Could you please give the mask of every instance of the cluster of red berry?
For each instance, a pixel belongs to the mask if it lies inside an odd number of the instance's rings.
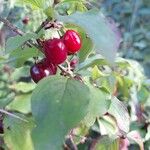
[[[51,39],[44,41],[43,46],[43,51],[45,55],[45,58],[31,67],[30,71],[33,81],[37,83],[38,81],[47,76],[56,74],[57,70],[57,65],[61,64],[62,63],[67,59],[67,55],[71,55],[74,54],[80,50],[81,46],[81,39],[79,35],[76,31],[72,30],[67,30],[63,37],[59,39],[57,38]],[[74,65],[74,61],[70,62]]]

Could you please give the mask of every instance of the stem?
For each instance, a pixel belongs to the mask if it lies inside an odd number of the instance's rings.
[[[113,93],[114,96],[117,96],[118,92],[118,82],[116,81]]]
[[[58,65],[58,67],[61,71],[67,75],[70,73],[68,72],[67,72],[66,68],[61,65]]]
[[[81,139],[80,143],[82,144],[86,142],[86,140],[91,139],[89,138],[88,138],[85,136],[78,135],[74,134],[71,135],[79,138],[81,138]]]
[[[59,69],[62,71],[67,73],[67,72],[66,68],[61,65],[58,65]]]
[[[28,121],[20,117],[9,112],[3,109],[0,109],[0,112],[7,115],[11,116],[11,117],[19,119],[25,122],[29,122]]]
[[[49,20],[47,18],[39,27],[35,32],[36,34],[40,32],[49,22]]]
[[[101,138],[101,136],[99,135],[94,135],[96,136],[92,138],[90,143],[88,147],[88,150],[94,150],[98,142]]]
[[[66,139],[65,143],[70,150],[78,150],[77,146],[76,145],[73,141],[72,137],[70,137]]]
[[[27,41],[33,46],[37,48],[37,49],[43,53],[43,51],[42,47],[35,43],[31,40]]]
[[[70,58],[71,61],[74,57],[76,55],[74,54],[73,54]]]
[[[71,68],[70,63],[67,59],[66,61],[69,73],[71,70]]]
[[[5,19],[0,16],[0,22],[3,22],[5,26],[9,27],[10,29],[16,33],[21,36],[25,33],[18,28],[12,24],[6,19]]]
[[[68,76],[73,77],[73,75],[71,71],[66,71],[68,70],[64,67],[60,65],[58,65],[58,68],[63,72],[67,74],[65,75],[70,75]]]
[[[23,36],[25,33],[19,29],[19,28],[12,24],[6,19],[5,19],[0,16],[0,22],[3,22],[5,26],[9,27],[10,29],[16,33],[21,36]],[[26,43],[30,48],[31,46],[31,45],[35,47],[41,51],[42,51],[38,44],[35,43],[31,40],[27,41]],[[41,27],[37,30],[37,33],[39,29],[40,32],[41,28]]]
[[[60,38],[63,36],[61,34],[59,30],[58,32],[57,32]]]

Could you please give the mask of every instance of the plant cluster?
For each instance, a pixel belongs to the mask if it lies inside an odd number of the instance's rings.
[[[61,37],[61,39],[56,38],[47,40],[42,42],[43,50],[44,55],[45,53],[45,58],[31,67],[31,71],[30,69],[32,79],[37,83],[41,79],[50,75],[55,75],[57,72],[57,65],[64,63],[64,62],[67,58],[67,55],[73,55],[79,51],[81,47],[81,40],[78,34],[78,33],[73,30],[67,30],[63,37]],[[71,61],[69,65],[68,63],[69,70],[67,71],[71,71],[71,69],[75,69],[76,62],[74,61]]]

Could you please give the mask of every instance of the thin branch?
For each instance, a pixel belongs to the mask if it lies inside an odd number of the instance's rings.
[[[58,68],[67,75],[70,75],[68,76],[73,77],[73,75],[72,71],[68,71],[66,68],[60,65],[58,65]]]
[[[0,112],[4,114],[8,115],[14,118],[21,120],[25,122],[29,122],[28,121],[18,116],[7,111],[3,109],[0,109]]]
[[[43,53],[43,50],[41,46],[35,43],[31,40],[27,41],[33,46],[37,48],[37,49]]]
[[[5,19],[0,16],[0,22],[3,22],[5,26],[6,26],[16,33],[21,36],[25,33],[18,28],[12,24],[6,19]]]
[[[66,68],[60,65],[58,65],[59,69],[62,71],[67,73],[67,72]]]
[[[5,26],[6,26],[16,33],[21,36],[23,36],[25,33],[17,27],[11,23],[6,19],[5,19],[0,16],[0,22],[3,22]],[[41,51],[42,51],[38,45],[39,44],[34,43],[31,39],[30,41],[27,41],[26,43],[29,47],[33,46],[40,50]],[[40,30],[42,29],[37,29]],[[38,32],[38,31],[37,30],[37,32]]]
[[[70,63],[67,58],[66,62],[68,67],[68,70],[70,73],[71,69]]]
[[[0,18],[0,22],[3,22],[4,24],[5,25],[18,34],[18,35],[23,36],[24,32],[22,31],[18,28],[9,22],[8,20],[1,17]],[[26,43],[30,48],[31,46],[31,45],[35,47],[41,51],[42,52],[43,52],[42,48],[37,44],[35,43],[31,40],[27,41]],[[43,27],[44,28],[49,22],[49,21],[47,18],[40,26],[36,31],[35,33],[39,33]],[[61,71],[66,73],[68,75],[72,77],[73,77],[73,75],[71,71],[65,70],[67,69],[60,65],[57,67],[59,67]]]
[[[49,19],[46,19],[39,27],[35,32],[35,33],[39,33],[49,22]]]
[[[74,143],[72,138],[70,137],[66,139],[65,143],[70,150],[78,150],[78,149],[75,143]]]
[[[3,22],[5,26],[6,26],[16,33],[21,36],[24,36],[22,35],[26,34],[17,27],[11,23],[6,19],[5,19],[0,16],[0,22]],[[30,47],[33,46],[40,50],[42,52],[43,52],[41,47],[36,43],[35,43],[31,40],[28,41],[24,44],[26,44]],[[47,19],[39,26],[39,27],[35,32],[37,35],[41,30],[41,29],[45,27],[49,22],[51,20]]]

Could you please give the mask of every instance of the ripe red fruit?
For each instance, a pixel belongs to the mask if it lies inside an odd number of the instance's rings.
[[[51,39],[44,42],[43,46],[45,55],[49,62],[50,62],[57,65],[57,64],[61,64],[62,63],[66,60],[67,56],[67,49],[62,39],[54,38],[55,39]]]
[[[68,30],[64,35],[63,40],[64,38],[64,42],[68,50],[68,54],[73,54],[79,51],[81,47],[81,39],[79,35],[76,31],[72,30]]]
[[[48,63],[46,59],[43,59],[42,61],[32,66],[30,70],[31,77],[35,83],[36,83],[41,80],[41,79],[50,75],[52,75],[56,74],[57,70],[57,68],[54,64],[50,63]]]
[[[22,19],[23,24],[27,25],[30,19],[27,15],[23,20]]]
[[[71,60],[70,65],[71,69],[73,69],[73,71],[76,67],[78,63],[78,59],[74,58],[76,59]]]

